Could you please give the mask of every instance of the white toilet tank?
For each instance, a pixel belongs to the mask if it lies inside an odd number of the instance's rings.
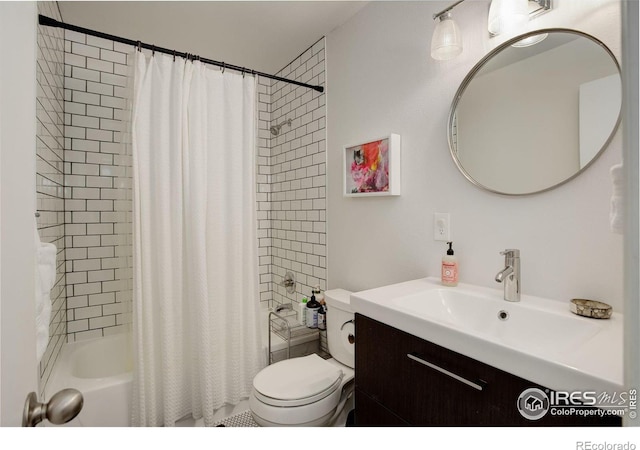
[[[351,292],[343,289],[333,289],[325,291],[325,299],[327,306],[326,316],[327,324],[327,335],[329,352],[334,359],[348,367],[354,368],[355,364],[355,337],[354,314],[350,306],[350,296]]]

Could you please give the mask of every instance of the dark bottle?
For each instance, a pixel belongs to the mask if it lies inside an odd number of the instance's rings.
[[[316,291],[312,291],[311,299],[307,302],[306,319],[306,323],[307,327],[312,328],[318,328],[318,312],[321,306],[319,302],[316,299],[315,295]]]

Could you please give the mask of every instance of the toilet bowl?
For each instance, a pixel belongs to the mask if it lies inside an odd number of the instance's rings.
[[[249,402],[252,415],[257,424],[261,426],[322,426],[331,425],[349,402],[353,390],[354,370],[354,315],[350,307],[350,292],[340,289],[325,291],[325,298],[327,305],[327,328],[328,350],[332,357],[326,360],[316,354],[281,361],[267,367],[258,373],[253,381],[253,387]]]

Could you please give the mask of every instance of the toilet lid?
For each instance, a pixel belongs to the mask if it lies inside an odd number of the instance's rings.
[[[328,390],[333,391],[343,375],[342,371],[334,365],[327,362],[316,354],[295,358],[278,362],[265,368],[256,375],[253,382],[254,389],[264,396],[285,401],[302,399],[314,396]]]

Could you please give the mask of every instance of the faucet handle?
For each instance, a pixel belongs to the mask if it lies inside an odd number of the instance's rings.
[[[520,257],[520,250],[516,249],[504,249],[506,250],[500,252],[501,255],[503,255],[508,258]]]

